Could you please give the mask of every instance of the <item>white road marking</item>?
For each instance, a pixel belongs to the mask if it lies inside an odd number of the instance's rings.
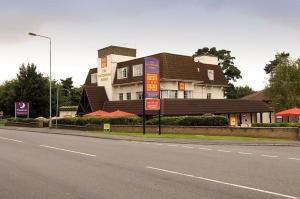
[[[222,150],[218,150],[217,151],[221,152],[225,152],[228,153],[232,151]]]
[[[294,160],[299,160],[300,162],[300,158],[289,158],[287,159]]]
[[[74,153],[78,154],[83,155],[94,157],[96,157],[96,155],[85,153],[80,152],[76,151],[74,151],[66,149],[54,147],[45,145],[39,145],[42,147],[53,149],[63,151]]]
[[[140,143],[136,141],[131,141],[131,142],[137,144],[135,143]]]
[[[211,150],[213,149],[205,148],[199,148],[197,149],[204,150]]]
[[[243,152],[237,152],[240,154],[247,155],[251,155],[253,153]]]
[[[166,146],[175,147],[179,145],[170,144]]]
[[[174,171],[163,169],[158,168],[150,166],[146,166],[146,168],[150,169],[164,172],[174,174],[183,176],[193,178],[202,180],[216,183],[226,185],[235,187],[239,188],[244,189],[255,191],[272,195],[280,196],[286,198],[295,199],[299,199],[299,197],[292,196],[278,193],[261,189],[249,187],[241,185],[225,182],[217,180],[201,177],[189,174],[182,173]]]
[[[189,146],[183,146],[181,147],[186,148],[193,149],[195,147]]]
[[[263,154],[260,156],[264,157],[275,158],[279,156],[271,155],[267,155]]]
[[[16,142],[21,143],[25,143],[23,141],[12,139],[4,137],[0,137],[0,139],[5,140]]]
[[[159,143],[155,143],[155,145],[162,146],[164,144]]]

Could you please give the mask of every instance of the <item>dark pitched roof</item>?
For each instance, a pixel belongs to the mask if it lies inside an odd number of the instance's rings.
[[[220,66],[216,65],[212,65],[195,62],[194,61],[193,57],[189,56],[179,55],[167,53],[161,53],[149,56],[150,57],[155,57],[160,60],[160,78],[163,79],[186,80],[192,80],[202,82],[205,84],[227,85],[227,81]],[[132,77],[132,65],[139,64],[144,64],[144,57],[136,59],[118,63],[116,68],[129,67],[128,78],[124,79],[117,79],[117,75],[115,73],[114,84],[120,84],[133,82],[142,81],[143,77]],[[212,81],[208,80],[207,71],[209,69],[214,70],[214,80]]]
[[[81,96],[81,99],[78,107],[77,114],[82,115],[92,112],[102,109],[103,105],[108,99],[106,92],[104,87],[94,86],[84,86],[83,89]]]
[[[86,78],[84,85],[89,86],[97,86],[97,83],[93,83],[92,85],[91,80],[91,74],[97,73],[97,68],[93,68],[91,69],[90,69]]]
[[[265,90],[260,90],[262,91],[258,91],[243,97],[240,99],[247,100],[255,100],[269,102],[270,100],[265,96],[264,91]]]
[[[261,101],[249,100],[242,100],[234,99],[236,100],[222,99],[213,99],[209,100],[205,99],[164,99],[161,103],[161,113],[164,115],[199,115],[207,113],[219,114],[236,113],[244,113],[269,112],[273,111],[271,107],[267,104]],[[129,101],[108,101],[104,103],[103,110],[108,112],[117,110],[121,110],[139,115],[142,115],[143,108],[143,104],[142,100],[133,100]],[[152,111],[147,114],[152,115],[157,114],[157,112]]]

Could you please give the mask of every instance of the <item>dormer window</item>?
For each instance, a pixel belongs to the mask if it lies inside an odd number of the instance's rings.
[[[93,73],[95,74],[91,74],[91,82],[92,84],[97,83],[97,73]]]
[[[117,79],[124,79],[128,77],[128,68],[126,67],[122,68],[117,69]]]
[[[143,74],[143,65],[141,64],[137,65],[133,65],[132,67],[133,71],[133,77],[142,76]]]
[[[208,79],[213,81],[214,79],[214,70],[209,70],[207,71],[208,75]]]

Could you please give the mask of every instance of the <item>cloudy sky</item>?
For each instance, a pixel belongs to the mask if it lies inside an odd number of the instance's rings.
[[[57,79],[72,77],[76,85],[81,85],[84,81],[89,68],[97,66],[97,50],[110,45],[118,45],[136,48],[139,57],[161,52],[166,52],[191,55],[199,48],[206,47],[215,47],[232,51],[232,55],[236,57],[236,64],[242,72],[243,79],[238,81],[236,85],[248,85],[257,90],[264,88],[268,79],[263,70],[265,64],[272,59],[277,52],[285,51],[290,52],[293,58],[300,58],[300,0],[294,0],[154,0],[63,0],[0,0],[0,84],[15,77],[21,64],[31,62],[36,63],[39,71],[45,74],[49,74],[48,40],[28,36],[28,32],[34,32],[52,37],[53,43],[53,77]]]

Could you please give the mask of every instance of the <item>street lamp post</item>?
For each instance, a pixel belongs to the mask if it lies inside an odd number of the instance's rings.
[[[46,36],[41,35],[33,33],[29,32],[31,33],[27,33],[31,36],[35,36],[48,39],[50,43],[50,68],[49,83],[50,87],[49,92],[49,127],[52,127],[52,107],[51,102],[52,104],[51,100],[52,96],[52,65],[51,48],[51,38]]]

